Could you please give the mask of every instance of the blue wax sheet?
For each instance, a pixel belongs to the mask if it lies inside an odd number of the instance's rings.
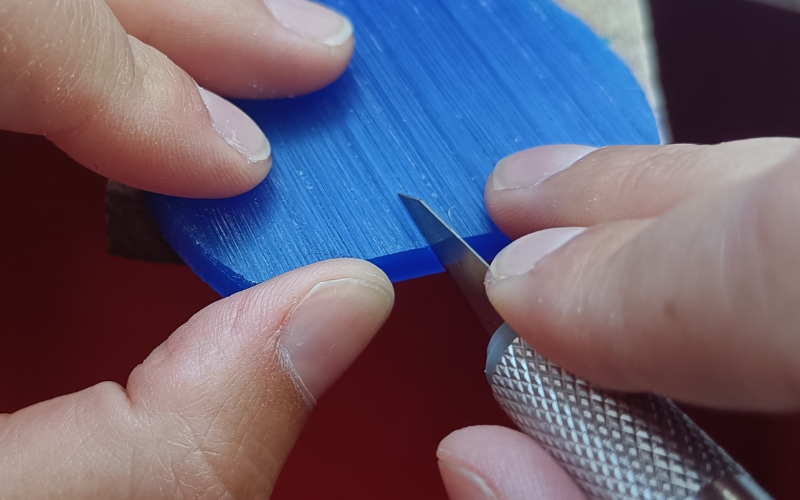
[[[251,192],[225,200],[193,200],[150,194],[149,205],[166,239],[199,276],[225,296],[295,268],[331,257],[357,257],[372,261],[397,282],[442,270],[397,196],[400,192],[423,199],[488,260],[510,241],[490,222],[483,203],[483,185],[497,161],[510,153],[538,145],[564,143],[595,145],[658,143],[658,130],[643,93],[627,67],[582,23],[547,0],[335,0],[326,3],[349,16],[356,27],[356,52],[350,68],[334,85],[311,95],[275,101],[237,101],[238,105],[262,127],[273,146],[273,169],[265,181]]]

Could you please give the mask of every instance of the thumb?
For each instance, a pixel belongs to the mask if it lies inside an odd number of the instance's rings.
[[[370,264],[350,259],[318,263],[287,274],[213,304],[194,316],[132,372],[125,390],[114,383],[103,383],[77,393],[44,402],[0,418],[0,498],[164,499],[171,498],[268,498],[281,467],[316,400],[354,359],[387,317],[393,301],[392,287],[384,275]]]
[[[239,109],[212,93],[199,89],[192,78],[157,50],[128,35],[103,0],[66,0],[54,3],[44,0],[11,0],[4,4],[0,24],[0,32],[5,37],[0,55],[0,129],[44,135],[77,161],[105,176],[131,186],[161,193],[192,197],[223,197],[241,193],[253,187],[266,176],[271,165],[270,146],[260,129]]]

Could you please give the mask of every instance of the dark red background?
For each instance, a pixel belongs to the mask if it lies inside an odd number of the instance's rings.
[[[0,166],[5,177],[0,186],[0,261],[3,265],[0,293],[0,411],[10,411],[108,379],[124,384],[130,370],[187,318],[218,297],[186,267],[133,261],[107,255],[105,231],[104,180],[75,164],[42,138],[0,132]],[[445,499],[434,455],[438,441],[454,429],[471,424],[508,423],[494,404],[483,377],[484,347],[481,333],[465,310],[466,305],[445,276],[435,276],[397,285],[397,304],[391,319],[365,353],[323,399],[288,462],[274,494],[275,499]],[[665,90],[676,140],[707,142],[762,135],[800,135],[800,16],[737,0],[652,0]],[[780,500],[795,499],[800,488],[800,416],[733,415],[690,409],[690,413]]]

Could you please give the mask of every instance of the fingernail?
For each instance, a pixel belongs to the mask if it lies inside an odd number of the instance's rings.
[[[449,498],[461,500],[496,500],[497,497],[492,490],[482,478],[476,474],[470,471],[451,463],[439,459],[439,469]]]
[[[564,245],[587,229],[573,226],[568,228],[556,228],[539,231],[523,237],[513,242],[499,253],[495,258],[490,267],[490,275],[487,279],[488,283],[513,276],[524,274],[530,271],[545,257]]]
[[[252,162],[259,162],[268,159],[271,154],[271,147],[269,141],[255,122],[242,111],[233,104],[217,95],[202,88],[198,87],[202,99],[211,118],[213,128],[228,144],[240,153],[244,155]]]
[[[575,162],[598,148],[579,145],[554,145],[539,147],[519,152],[506,157],[499,161],[490,177],[490,190],[499,190],[532,187],[537,185],[549,177],[572,166]]]
[[[266,0],[267,6],[278,21],[285,27],[294,31],[301,36],[333,47],[341,45],[349,39],[353,32],[353,27],[350,21],[344,16],[330,9],[318,4],[304,0]]]
[[[378,279],[373,280],[345,278],[320,283],[313,287],[296,307],[282,333],[282,342],[294,372],[314,399],[318,399],[350,364],[366,345],[388,316],[393,303],[393,294],[390,283]]]

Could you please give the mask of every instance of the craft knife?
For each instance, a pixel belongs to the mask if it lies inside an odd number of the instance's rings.
[[[607,390],[576,377],[543,357],[517,335],[500,317],[489,302],[483,283],[489,265],[422,200],[401,194],[401,199],[426,241],[466,298],[481,324],[491,337],[487,352],[486,375],[497,402],[521,430],[538,441],[572,477],[590,500],[773,500],[736,462],[669,399],[650,394],[632,394]]]

